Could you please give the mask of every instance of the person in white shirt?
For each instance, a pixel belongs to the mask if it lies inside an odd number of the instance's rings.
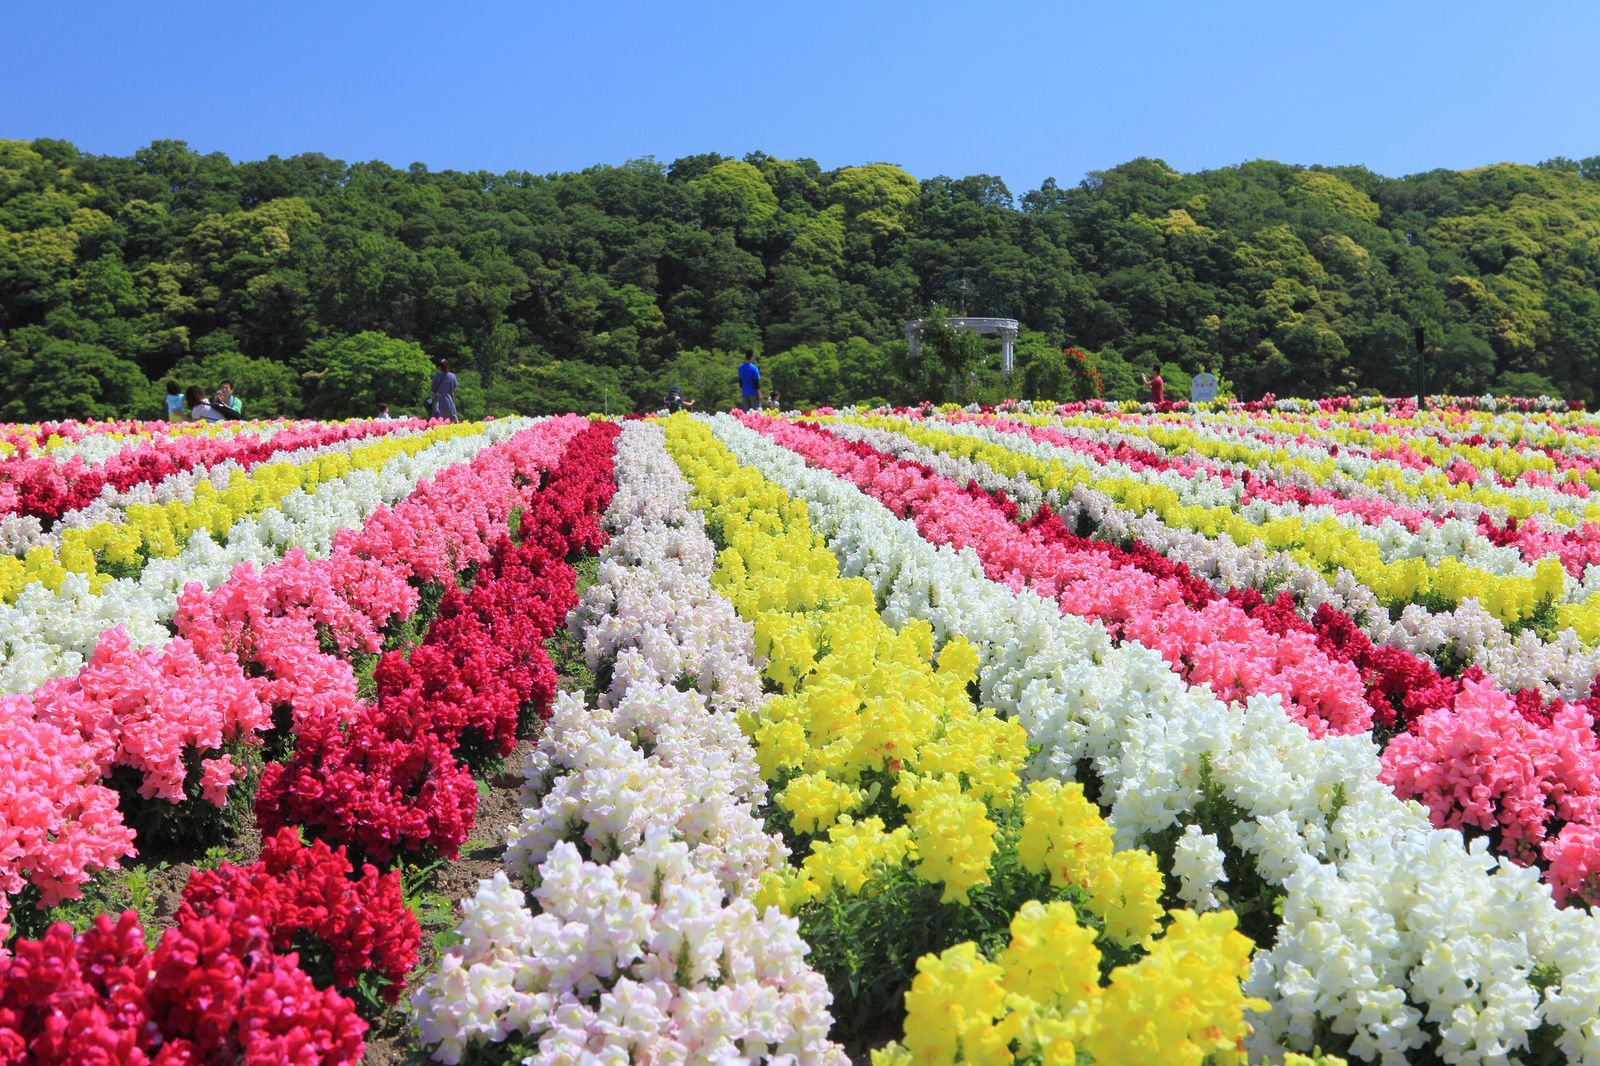
[[[375,420],[394,420],[389,409],[389,404],[381,402],[378,406],[378,413]]]
[[[185,394],[190,422],[203,421],[220,421],[227,417],[221,410],[211,404],[199,386],[190,386]]]

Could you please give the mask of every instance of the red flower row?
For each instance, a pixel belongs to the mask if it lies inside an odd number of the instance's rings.
[[[563,558],[574,550],[597,548],[602,536],[597,522],[614,489],[610,466],[617,426],[599,422],[571,442],[565,459],[524,513],[519,544],[502,535],[469,593],[450,588],[422,645],[408,657],[390,651],[375,670],[379,698],[344,723],[329,715],[299,716],[294,755],[288,763],[267,768],[257,795],[256,811],[264,832],[297,823],[383,862],[402,852],[430,849],[453,859],[471,827],[478,792],[462,756],[487,749],[503,757],[513,749],[522,708],[547,717],[557,679],[543,644],[576,604],[575,575]]]

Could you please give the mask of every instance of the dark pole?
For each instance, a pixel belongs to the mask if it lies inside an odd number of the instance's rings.
[[[1421,327],[1416,327],[1414,334],[1415,345],[1417,357],[1419,400],[1426,395],[1426,385],[1427,381],[1425,359],[1425,329]]]

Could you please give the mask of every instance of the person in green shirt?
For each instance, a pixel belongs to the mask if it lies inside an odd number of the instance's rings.
[[[223,381],[218,387],[214,394],[212,402],[214,406],[232,411],[232,417],[238,418],[242,416],[242,402],[234,393],[231,381]]]

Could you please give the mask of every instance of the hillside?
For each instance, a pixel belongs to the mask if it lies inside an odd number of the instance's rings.
[[[1592,402],[1600,344],[1600,166],[1563,160],[1387,178],[1358,167],[1307,168],[1263,161],[1184,175],[1151,158],[1135,160],[1066,187],[1052,180],[1017,196],[994,176],[917,178],[885,162],[825,171],[811,160],[703,155],[554,174],[433,172],[305,155],[238,163],[163,140],[124,158],[84,154],[62,140],[0,141],[0,419],[160,413],[160,381],[232,377],[254,414],[359,415],[380,399],[414,408],[430,357],[447,356],[462,370],[467,413],[649,405],[672,383],[712,403],[727,403],[736,353],[761,349],[768,380],[796,404],[910,398],[895,371],[906,320],[935,303],[1022,321],[1021,362],[1069,343],[1098,355],[1110,396],[1130,394],[1140,371],[1164,365],[1170,382],[1202,367],[1220,372],[1242,396],[1418,391],[1413,328],[1427,331],[1427,391],[1551,391]]]

